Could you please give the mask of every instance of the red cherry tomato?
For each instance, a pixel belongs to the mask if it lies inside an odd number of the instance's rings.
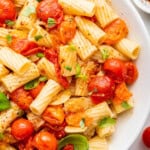
[[[14,20],[16,16],[16,13],[15,6],[11,0],[0,0],[0,22],[3,23],[7,20]]]
[[[50,133],[47,131],[42,131],[38,133],[37,133],[34,138],[33,141],[33,146],[34,146],[39,150],[56,150],[57,148],[57,141],[54,135]]]
[[[142,140],[143,138],[143,142],[149,149],[150,147],[150,127],[148,127],[143,131]]]
[[[113,98],[114,94],[115,86],[115,84],[112,79],[107,76],[98,76],[94,78],[89,82],[89,84],[88,88],[90,92],[92,92],[91,98],[92,98],[93,103],[97,104],[98,103],[102,102],[106,100],[108,100],[112,98]]]
[[[127,72],[125,77],[125,81],[127,84],[131,84],[135,82],[138,76],[138,71],[136,65],[131,62],[126,62],[125,65]]]
[[[39,17],[42,21],[47,22],[48,20],[48,18],[52,18],[55,19],[56,23],[56,24],[60,24],[63,19],[63,11],[61,7],[58,3],[57,0],[44,0],[40,2],[37,7],[37,13],[38,19]]]
[[[33,134],[34,130],[33,125],[29,120],[22,118],[16,120],[12,123],[11,130],[11,134],[18,140],[23,140],[28,138]]]
[[[127,71],[125,66],[124,62],[118,59],[114,58],[110,59],[107,59],[104,64],[103,68],[107,75],[112,78],[115,82],[119,83],[125,80],[125,76]]]

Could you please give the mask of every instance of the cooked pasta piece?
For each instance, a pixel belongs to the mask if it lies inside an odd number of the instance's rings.
[[[77,58],[77,54],[75,46],[74,48],[73,45],[65,45],[67,46],[62,46],[60,47],[59,56],[59,62],[61,66],[61,73],[62,75],[68,77],[66,76],[71,76],[76,74],[76,70]]]
[[[4,65],[8,67],[9,69],[13,70],[16,74],[21,75],[25,73],[29,68],[31,65],[31,61],[25,57],[15,52],[11,49],[7,47],[0,47],[0,62]]]
[[[67,14],[75,15],[86,16],[92,17],[94,15],[95,11],[95,1],[81,0],[75,0],[77,1],[71,0],[58,0],[59,4],[63,7],[64,12]]]
[[[97,136],[93,137],[93,138],[89,140],[89,150],[108,150],[108,146],[107,142],[105,138],[101,138]]]
[[[11,123],[12,122],[18,117],[20,117],[23,113],[23,112],[15,103],[11,102],[11,107],[8,109],[0,113],[0,133],[2,133],[6,130],[5,129],[9,127]]]
[[[125,38],[121,40],[116,44],[115,43],[115,48],[121,53],[125,55],[127,57],[133,60],[137,59],[138,56],[140,51],[140,47],[137,43],[126,38]]]
[[[87,129],[87,127],[81,128],[82,127],[78,127],[66,126],[64,130],[65,130],[66,133],[82,133],[86,131]]]
[[[62,88],[58,83],[53,80],[49,79],[51,80],[48,80],[46,84],[36,98],[31,104],[30,106],[30,110],[35,114],[37,115],[41,115],[46,108],[53,99],[53,97],[57,95],[58,93]]]
[[[109,4],[104,0],[97,0],[96,10],[95,15],[98,21],[98,22],[103,29],[105,27],[119,17]]]
[[[55,97],[53,98],[54,100],[49,104],[52,105],[59,105],[64,103],[69,100],[69,99],[71,96],[71,92],[68,88],[67,90],[65,90],[61,92]]]
[[[106,102],[101,102],[103,103],[98,104],[93,107],[86,110],[85,113],[87,117],[92,118],[93,122],[92,121],[92,125],[97,126],[98,121],[103,118],[106,117],[112,117],[112,113],[111,110]]]
[[[16,7],[22,7],[25,3],[27,0],[14,0],[14,3]]]
[[[87,63],[86,63],[82,66],[81,67],[81,71],[78,75],[78,72],[77,72],[76,77],[77,77],[75,85],[75,94],[73,95],[80,96],[88,96],[88,81],[91,73],[92,73],[96,66],[94,62],[90,61]],[[79,68],[80,71],[80,66],[78,67],[78,64],[77,66],[77,71],[78,69]]]
[[[0,64],[0,78],[8,74],[9,73],[8,69],[5,68],[4,65]]]
[[[72,43],[76,46],[77,52],[77,53],[83,61],[84,60],[85,60],[92,56],[97,50],[96,46],[92,45],[90,41],[84,37],[84,36],[80,31],[76,31],[75,37],[73,38]]]
[[[87,39],[95,45],[101,44],[105,39],[106,35],[106,33],[99,27],[93,22],[89,20],[82,17],[77,16],[76,15],[75,20],[79,29],[84,35]]]
[[[53,80],[57,81],[56,73],[54,64],[44,57],[40,60],[39,61],[37,64],[38,70],[39,68],[40,74],[41,74],[49,78],[49,79],[53,79]]]
[[[32,64],[30,68],[22,75],[21,76],[16,74],[10,73],[12,74],[9,74],[1,79],[2,82],[6,88],[9,92],[13,92],[13,91],[27,83],[32,80],[36,78],[40,75],[36,65],[34,64]]]
[[[7,90],[6,89],[2,83],[0,83],[0,92],[7,94]]]
[[[32,28],[29,33],[28,38],[30,41],[33,41],[39,45],[49,47],[53,46],[52,45],[52,38],[50,34],[44,29],[38,25],[36,24],[37,25],[32,26]],[[40,36],[41,38],[37,40],[36,37],[37,37]]]
[[[33,28],[34,24],[35,23],[37,18],[36,13],[36,9],[38,2],[35,0],[26,0],[25,4],[20,13],[19,14],[19,15],[16,21],[15,28],[18,29],[27,29],[29,30]]]
[[[98,51],[94,53],[94,54],[91,58],[94,60],[98,61],[100,63],[105,63],[103,62],[107,59],[114,58],[122,59],[121,60],[125,61],[129,60],[126,56],[121,53],[111,46],[107,45],[101,45],[99,46],[98,47]]]

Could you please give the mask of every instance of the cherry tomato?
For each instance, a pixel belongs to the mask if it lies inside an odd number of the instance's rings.
[[[6,20],[14,20],[16,16],[16,13],[15,6],[11,0],[0,0],[0,21],[1,23],[5,23]]]
[[[107,75],[113,79],[115,80],[115,82],[119,83],[125,80],[126,72],[127,72],[124,62],[118,59],[114,58],[110,59],[107,59],[104,64],[103,68]]]
[[[57,148],[57,141],[54,135],[47,131],[40,131],[40,132],[36,134],[33,140],[33,146],[34,146],[39,150],[56,150]]]
[[[44,0],[40,2],[37,7],[37,13],[38,19],[39,17],[42,21],[47,22],[48,20],[48,18],[52,18],[55,19],[56,23],[56,24],[60,24],[62,22],[63,18],[63,11],[61,7],[58,3],[57,0]]]
[[[138,71],[136,65],[131,62],[126,62],[125,65],[127,72],[125,77],[125,81],[127,84],[131,84],[135,82],[138,76]]]
[[[92,98],[93,103],[95,103],[96,104],[106,100],[112,99],[114,95],[115,85],[115,84],[112,79],[107,76],[96,76],[98,77],[94,77],[89,83],[88,88],[90,92],[92,92],[91,98]]]
[[[146,127],[148,128],[144,129],[142,137],[144,145],[145,144],[149,149],[150,147],[150,127]]]
[[[74,146],[72,144],[68,144],[62,149],[65,150],[74,150]]]
[[[23,140],[28,138],[33,134],[34,130],[33,124],[28,120],[23,118],[21,118],[16,120],[12,123],[11,130],[11,134],[18,140]]]
[[[104,28],[104,30],[107,34],[107,36],[105,42],[107,44],[111,44],[109,45],[117,43],[118,41],[127,36],[128,32],[128,29],[126,24],[123,20],[119,18],[120,19],[117,19],[110,24]]]

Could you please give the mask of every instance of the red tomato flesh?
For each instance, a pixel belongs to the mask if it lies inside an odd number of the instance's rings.
[[[142,139],[144,144],[149,148],[150,148],[150,127],[147,127],[143,132]]]

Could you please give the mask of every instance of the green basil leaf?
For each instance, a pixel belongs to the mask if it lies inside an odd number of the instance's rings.
[[[44,82],[48,80],[49,79],[45,76],[41,76],[40,78],[39,76],[39,80],[40,82]]]
[[[85,119],[83,119],[85,118],[81,119],[80,123],[80,127],[83,128],[85,127]]]
[[[110,126],[116,124],[116,120],[112,118],[108,117],[106,117],[104,118],[98,122],[98,126],[102,128]]]
[[[72,69],[70,66],[65,66],[65,69],[69,71],[73,70]]]
[[[39,52],[39,53],[36,54],[37,57],[41,58],[45,56],[44,54]]]
[[[24,85],[24,89],[26,90],[30,90],[35,88],[39,85],[40,81],[37,79],[35,79],[31,81]]]
[[[56,24],[56,20],[53,18],[48,18],[47,23],[48,23],[48,27],[52,27]]]
[[[5,22],[7,26],[11,27],[14,26],[15,22],[11,20],[6,20]]]
[[[78,134],[71,134],[61,139],[58,144],[58,150],[62,150],[67,144],[71,144],[74,145],[74,150],[88,150],[89,148],[88,141],[86,137],[82,135]]]
[[[37,35],[33,38],[37,41],[38,41],[42,38],[44,37],[41,35]]]
[[[12,36],[8,34],[6,37],[8,43],[10,44],[12,41]]]
[[[124,100],[121,104],[122,107],[126,109],[130,109],[132,107],[125,101]]]
[[[35,14],[36,12],[36,10],[34,6],[27,6],[24,11],[23,13],[24,14],[22,15],[27,17],[31,15],[31,14]]]
[[[6,110],[10,108],[11,107],[10,102],[6,95],[4,93],[0,92],[0,111]]]
[[[104,60],[106,60],[109,56],[109,51],[106,49],[102,49],[101,52],[103,61]]]

